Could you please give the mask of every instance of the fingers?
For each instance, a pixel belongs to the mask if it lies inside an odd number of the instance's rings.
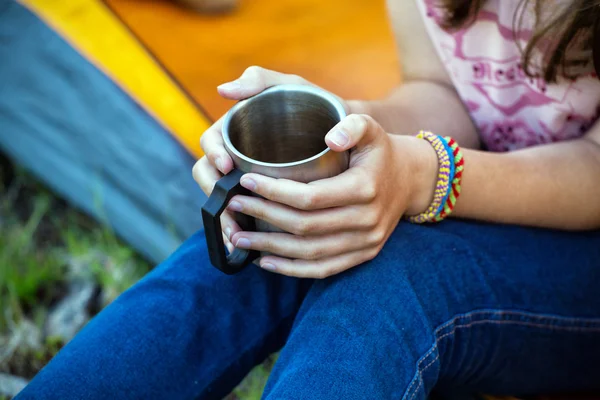
[[[226,238],[227,238],[230,243],[231,239],[235,233],[242,231],[239,225],[236,221],[232,214],[227,211],[224,211],[220,218],[222,231]]]
[[[195,180],[207,196],[211,194],[216,183],[222,176],[209,162],[206,156],[200,159],[193,167],[192,173]],[[235,233],[241,230],[239,226],[233,217],[229,212],[225,211],[221,216],[221,221],[222,229],[226,236],[229,238]]]
[[[286,74],[266,69],[256,66],[251,66],[245,70],[241,77],[234,81],[223,84],[218,87],[218,91],[220,95],[226,98],[234,100],[241,100],[255,95],[270,87],[281,84],[298,84],[315,86],[304,79],[296,75]]]
[[[265,251],[279,256],[293,259],[316,260],[354,251],[365,248],[371,245],[369,241],[362,238],[368,235],[355,232],[346,232],[337,234],[322,236],[303,237],[286,233],[240,232],[233,235],[231,238],[232,243],[238,248]]]
[[[363,170],[359,168],[352,168],[335,177],[312,182],[307,184],[285,179],[277,179],[255,174],[245,174],[241,180],[241,185],[255,193],[269,200],[280,203],[302,210],[315,210],[350,205],[370,203],[375,197],[376,191],[375,182],[367,177]]]
[[[359,148],[368,146],[374,141],[387,134],[382,127],[371,117],[367,115],[357,114],[351,114],[338,123],[325,137],[326,144],[334,151],[345,151],[355,147]]]
[[[217,169],[214,168],[209,162],[207,156],[203,156],[200,160],[197,161],[192,170],[192,174],[194,179],[206,195],[210,195],[211,194],[216,183],[222,176]]]
[[[200,142],[201,147],[210,164],[213,166],[224,175],[230,172],[233,168],[233,161],[225,149],[221,131],[222,127],[223,118],[220,118],[218,121],[205,131],[201,137]]]
[[[222,235],[225,246],[230,254],[235,250],[235,248],[231,243],[224,233],[222,233]]]
[[[380,249],[376,249],[360,250],[314,261],[310,260],[296,259],[290,259],[274,256],[265,256],[260,261],[261,268],[284,275],[301,278],[306,278],[323,279],[340,273],[348,269],[373,259],[378,253]]]
[[[285,205],[273,202],[256,197],[244,196],[234,196],[228,206],[228,210],[234,212],[240,212],[266,222],[287,232],[302,236],[314,236],[352,230],[367,230],[372,229],[378,224],[380,216],[376,214],[366,214],[363,208],[355,207],[334,208],[323,210],[318,210],[310,212],[296,209]]]

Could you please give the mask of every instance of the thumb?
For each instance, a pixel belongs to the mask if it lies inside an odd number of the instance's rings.
[[[340,152],[348,150],[356,146],[358,148],[364,147],[372,143],[382,137],[386,133],[383,129],[373,118],[368,115],[360,114],[351,114],[346,117],[333,128],[325,137],[325,142],[333,151]]]
[[[299,76],[281,73],[256,66],[253,66],[246,69],[242,75],[238,79],[219,86],[218,91],[220,95],[228,99],[235,100],[239,100],[247,98],[257,94],[272,86],[283,84],[298,84],[315,86]]]

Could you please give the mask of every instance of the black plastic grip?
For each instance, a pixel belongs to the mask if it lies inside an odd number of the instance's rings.
[[[220,220],[220,216],[226,208],[231,198],[236,195],[251,195],[250,191],[241,186],[240,182],[243,172],[235,169],[219,180],[216,184],[210,196],[202,208],[202,215],[208,249],[211,263],[216,268],[227,274],[234,274],[240,271],[260,256],[260,252],[253,250],[235,249],[232,254],[227,255],[222,235],[222,229]],[[241,227],[247,231],[256,231],[256,226],[254,218],[248,217],[245,226]]]

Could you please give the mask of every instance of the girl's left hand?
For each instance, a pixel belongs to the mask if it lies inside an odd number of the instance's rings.
[[[431,147],[424,141],[412,137],[389,135],[370,116],[353,114],[348,116],[327,134],[325,143],[334,151],[345,151],[351,148],[349,169],[338,176],[305,184],[289,180],[272,178],[252,173],[242,176],[241,185],[266,199],[236,195],[227,206],[229,210],[243,213],[265,221],[290,233],[236,232],[230,239],[236,247],[269,252],[273,254],[260,258],[260,266],[265,269],[290,276],[313,278],[323,278],[336,274],[374,258],[379,252],[404,214],[418,214],[428,207],[432,197],[437,169],[437,159]]]

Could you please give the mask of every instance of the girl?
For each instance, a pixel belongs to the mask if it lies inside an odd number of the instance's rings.
[[[190,238],[176,253],[96,317],[25,389],[18,399],[187,398],[218,399],[227,394],[252,367],[285,344],[263,395],[269,399],[425,399],[434,388],[506,394],[527,394],[600,390],[600,127],[600,83],[593,68],[600,69],[600,1],[434,0],[390,0],[389,7],[402,55],[404,82],[386,100],[345,102],[350,115],[328,134],[325,142],[334,151],[351,150],[350,170],[336,177],[307,184],[246,174],[242,184],[264,198],[236,196],[228,209],[260,218],[291,233],[242,232],[229,214],[222,221],[229,244],[273,253],[236,276],[226,276],[210,266],[202,232]],[[195,166],[193,174],[206,193],[233,165],[223,147],[219,121],[201,137],[205,156]],[[298,77],[252,67],[237,80],[221,86],[219,92],[228,99],[243,99],[279,83],[311,84]],[[423,129],[436,133],[412,136]]]

